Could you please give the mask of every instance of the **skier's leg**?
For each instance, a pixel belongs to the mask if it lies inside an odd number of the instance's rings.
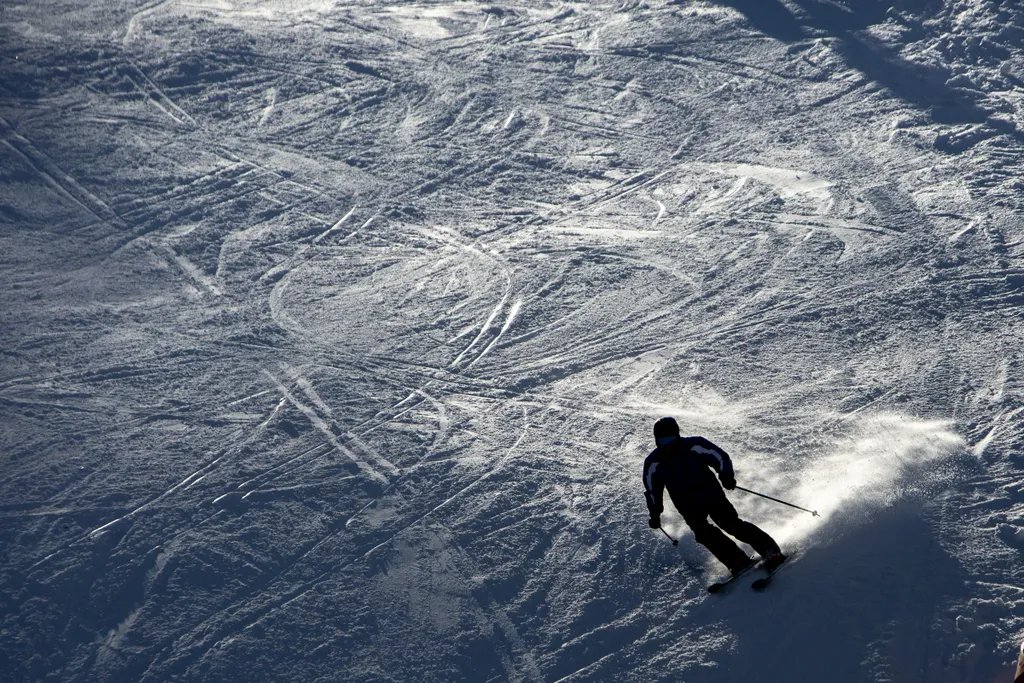
[[[709,507],[708,512],[715,523],[724,531],[741,541],[750,545],[760,555],[765,558],[780,552],[780,548],[773,538],[754,524],[740,519],[735,509],[729,501],[723,497],[721,501]]]
[[[718,528],[710,524],[707,519],[708,509],[691,509],[681,510],[684,520],[694,533],[695,540],[706,547],[716,558],[732,571],[736,570],[745,565],[750,561],[746,553],[742,550]]]

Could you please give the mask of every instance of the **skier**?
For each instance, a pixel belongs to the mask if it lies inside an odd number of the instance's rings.
[[[735,489],[736,482],[730,457],[726,452],[705,438],[697,436],[681,437],[678,425],[672,417],[663,417],[654,424],[654,434],[657,446],[645,459],[643,473],[646,500],[650,515],[649,526],[654,530],[660,528],[660,516],[663,510],[663,491],[667,488],[672,502],[694,534],[695,540],[703,545],[736,576],[755,562],[729,538],[722,531],[752,546],[764,560],[764,567],[770,571],[786,560],[777,543],[766,533],[752,523],[741,520],[721,488]],[[720,485],[711,470],[717,472]],[[709,515],[717,527],[708,522]]]

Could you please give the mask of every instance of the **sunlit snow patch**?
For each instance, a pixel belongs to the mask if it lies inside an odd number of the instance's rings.
[[[808,172],[765,166],[746,164],[728,165],[715,165],[715,170],[741,177],[749,177],[775,187],[783,198],[804,194],[817,194],[826,200],[830,196],[828,191],[832,186],[831,182],[823,180]]]
[[[816,204],[815,214],[825,214],[829,212],[833,199],[831,191],[833,184],[808,172],[775,167],[747,164],[711,164],[708,168],[712,172],[735,177],[739,179],[732,189],[708,203],[704,210],[711,206],[716,206],[729,199],[741,189],[748,179],[760,182],[771,187],[783,200],[800,196],[810,200]]]
[[[635,239],[655,237],[662,235],[661,231],[655,230],[638,230],[618,228],[599,228],[576,226],[561,225],[548,228],[553,231],[583,235],[609,237],[624,239]]]
[[[472,3],[454,3],[446,5],[431,6],[419,5],[392,5],[382,8],[382,13],[386,13],[404,31],[419,38],[439,40],[447,38],[455,32],[477,29],[487,24],[487,13],[483,11],[485,6]]]

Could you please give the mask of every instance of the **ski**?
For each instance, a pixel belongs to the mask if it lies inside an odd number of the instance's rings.
[[[717,593],[722,591],[737,579],[745,575],[752,570],[761,566],[761,562],[753,562],[740,572],[722,581],[710,585],[706,590],[710,593]]]
[[[790,564],[797,553],[794,552],[789,554],[783,562],[764,576],[756,580],[751,584],[751,588],[756,591],[762,591],[767,588],[773,576],[779,571]]]

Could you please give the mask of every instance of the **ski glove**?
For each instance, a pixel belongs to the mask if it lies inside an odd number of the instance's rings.
[[[736,488],[737,483],[734,476],[726,474],[721,477],[721,482],[724,488],[728,490],[732,490]]]
[[[658,529],[661,527],[660,522],[660,517],[656,516],[652,516],[649,520],[649,525],[651,529]]]

